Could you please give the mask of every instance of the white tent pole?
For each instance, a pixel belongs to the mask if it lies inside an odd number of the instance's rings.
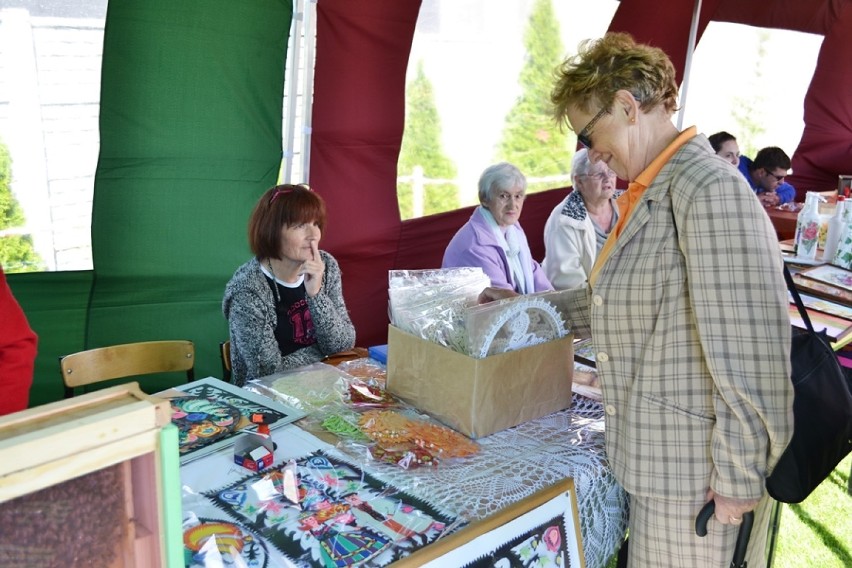
[[[302,167],[304,183],[310,183],[310,152],[312,133],[312,109],[314,86],[314,70],[316,27],[316,5],[318,0],[309,0],[305,5],[305,22],[304,26],[305,40],[305,55],[303,91],[303,124]]]
[[[694,9],[690,29],[684,71],[677,125],[678,130],[683,130],[683,119],[685,111],[688,87],[693,55],[695,48],[701,8],[701,0],[695,0]]]
[[[293,161],[295,150],[295,138],[296,112],[298,93],[298,71],[300,64],[300,47],[303,30],[304,8],[303,2],[297,0],[294,4],[294,10],[291,35],[291,46],[288,54],[287,73],[287,84],[288,92],[287,96],[288,106],[286,110],[286,124],[284,156],[284,168],[283,183],[296,183],[301,180],[293,181]]]

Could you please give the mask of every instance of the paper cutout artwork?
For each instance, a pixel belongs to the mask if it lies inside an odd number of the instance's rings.
[[[257,426],[251,422],[251,415],[257,413],[264,414],[273,428],[287,424],[305,416],[304,412],[265,398],[220,380],[211,377],[176,387],[187,396],[171,397],[170,401],[172,412],[172,421],[179,429],[179,449],[182,464],[207,454],[232,443],[234,434],[244,429],[255,430]]]
[[[476,560],[466,565],[462,568],[508,568],[513,567],[536,568],[554,568],[570,566],[570,554],[565,545],[567,540],[561,516],[556,518],[531,530],[500,546],[495,550]]]
[[[428,544],[458,525],[456,518],[442,513],[419,500],[382,483],[352,466],[318,453],[248,477],[238,482],[204,495],[228,515],[246,526],[266,540],[286,557],[294,566],[336,568],[361,565],[382,566],[406,556]]]
[[[183,536],[186,564],[188,568],[199,568],[208,566],[266,568],[270,566],[267,544],[262,538],[258,538],[250,529],[236,523],[217,519],[199,518],[197,524],[184,528]]]

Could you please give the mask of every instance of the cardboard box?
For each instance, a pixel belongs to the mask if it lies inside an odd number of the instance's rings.
[[[252,471],[258,472],[272,465],[274,456],[274,443],[271,437],[262,434],[254,433],[245,433],[240,435],[235,443],[234,450],[234,459],[235,463],[243,467]]]
[[[479,438],[568,407],[572,400],[573,350],[573,336],[482,359],[475,359],[389,326],[387,389],[392,393],[451,427],[473,438]]]

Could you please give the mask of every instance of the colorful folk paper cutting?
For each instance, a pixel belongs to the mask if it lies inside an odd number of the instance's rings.
[[[295,566],[308,567],[340,568],[359,565],[384,566],[421,548],[458,526],[456,518],[439,512],[429,505],[375,479],[355,467],[318,453],[248,477],[240,481],[204,495],[229,516],[252,531],[277,549]]]

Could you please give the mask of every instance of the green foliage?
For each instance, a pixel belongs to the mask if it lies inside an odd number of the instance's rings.
[[[435,104],[432,84],[426,76],[421,61],[418,65],[417,74],[406,88],[406,126],[398,163],[398,177],[413,176],[416,166],[422,167],[425,180],[447,180],[447,183],[426,183],[424,187],[423,204],[423,214],[427,215],[457,209],[460,205],[458,186],[455,182],[457,171],[455,165],[444,152],[441,145],[441,129],[440,118]],[[399,182],[397,189],[400,212],[402,219],[413,218],[413,191],[411,182]]]
[[[25,225],[25,218],[21,208],[11,191],[11,157],[7,146],[0,139],[0,264],[7,273],[36,271],[41,270],[41,262],[33,247],[32,239],[30,235],[7,234],[3,232]]]
[[[765,132],[764,123],[766,119],[762,111],[765,105],[765,97],[759,94],[766,86],[762,70],[766,60],[766,44],[769,39],[769,33],[765,30],[757,30],[758,44],[755,60],[754,72],[752,76],[755,86],[744,91],[748,93],[759,93],[745,97],[735,97],[732,114],[737,125],[737,132],[733,134],[737,139],[738,145],[742,154],[753,159],[760,148],[755,145],[757,138]]]
[[[569,174],[574,139],[565,135],[552,118],[550,97],[554,76],[554,71],[561,61],[564,52],[560,37],[559,25],[550,0],[536,0],[524,34],[526,56],[519,80],[522,91],[506,118],[502,139],[497,148],[497,160],[512,162],[529,178]],[[544,182],[530,184],[528,192],[562,185]]]

